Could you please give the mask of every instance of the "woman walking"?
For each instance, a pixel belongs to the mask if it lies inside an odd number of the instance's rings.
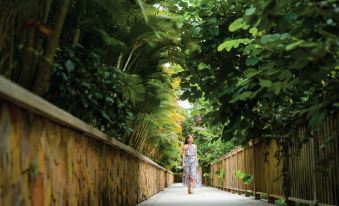
[[[200,184],[199,176],[197,172],[198,163],[197,152],[197,145],[193,144],[193,137],[192,135],[188,135],[185,139],[185,143],[183,147],[183,184],[188,187],[188,194],[192,194],[193,192],[193,188],[196,187],[200,186],[201,182]]]

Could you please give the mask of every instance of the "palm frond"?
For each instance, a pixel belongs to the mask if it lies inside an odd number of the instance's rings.
[[[137,106],[136,105],[145,101],[146,89],[143,83],[143,79],[139,75],[135,74],[123,74],[123,78],[124,86],[123,90],[124,98],[128,101],[130,101],[133,106]]]

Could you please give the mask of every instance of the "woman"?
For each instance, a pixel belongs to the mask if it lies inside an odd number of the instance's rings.
[[[188,135],[185,139],[185,143],[183,147],[183,184],[188,187],[188,194],[192,194],[193,192],[192,193],[193,188],[200,185],[199,177],[197,171],[198,164],[197,151],[197,147],[193,142],[193,137],[192,135]]]

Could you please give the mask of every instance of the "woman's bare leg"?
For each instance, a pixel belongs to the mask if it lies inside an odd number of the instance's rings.
[[[190,181],[190,188],[191,194],[193,191],[193,186],[194,182],[193,184],[193,178],[191,178]]]

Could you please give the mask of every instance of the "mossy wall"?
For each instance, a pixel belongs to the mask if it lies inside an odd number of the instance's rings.
[[[49,119],[46,115],[39,115],[36,109],[30,109],[24,108],[11,100],[6,99],[0,91],[0,206],[25,205],[92,205],[125,205],[135,205],[173,183],[173,174],[141,155],[109,143],[93,137],[84,132]]]

